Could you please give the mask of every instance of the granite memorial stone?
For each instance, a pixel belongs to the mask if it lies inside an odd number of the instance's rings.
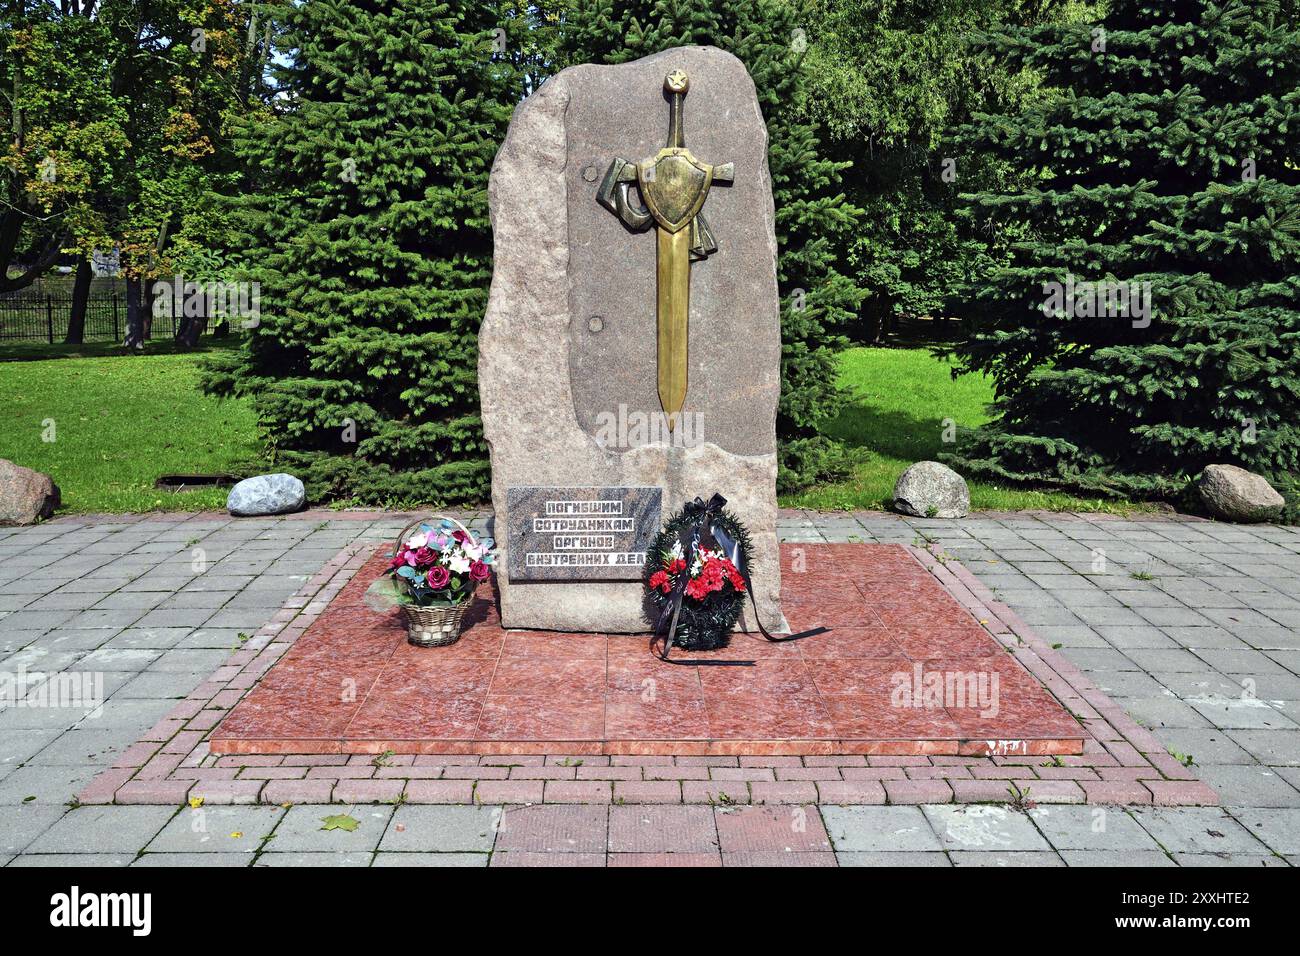
[[[578,66],[563,70],[517,107],[492,171],[489,191],[496,253],[490,301],[480,334],[479,381],[484,432],[490,447],[496,539],[504,551],[498,582],[505,627],[618,632],[648,631],[640,569],[626,556],[643,550],[664,519],[689,499],[721,493],[752,535],[754,596],[764,626],[785,630],[779,603],[775,429],[781,350],[773,203],[767,161],[767,135],[753,83],[739,59],[712,47],[679,47],[627,64]],[[740,626],[754,628],[748,606]]]

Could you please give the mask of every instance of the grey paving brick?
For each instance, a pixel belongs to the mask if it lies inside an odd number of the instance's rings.
[[[1173,867],[1177,865],[1167,854],[1158,850],[1061,850],[1060,855],[1068,867],[1104,867],[1108,868],[1147,867]]]
[[[157,627],[171,627],[175,626],[196,627],[204,625],[214,614],[213,609],[203,608],[172,608],[170,609],[155,609],[140,617],[136,626],[144,628]]]
[[[86,654],[74,663],[67,669],[85,671],[140,671],[154,664],[161,655],[161,651],[142,648],[110,648],[104,647]]]
[[[445,853],[423,852],[380,852],[375,856],[372,866],[377,867],[484,867],[488,865],[489,856],[485,853]]]
[[[1300,729],[1281,709],[1280,704],[1251,696],[1239,696],[1231,697],[1214,694],[1188,697],[1186,702],[1214,726],[1223,729],[1252,729],[1291,730]]]
[[[952,867],[948,854],[942,852],[888,851],[874,852],[856,851],[837,852],[836,856],[840,866],[857,867]]]
[[[61,732],[70,728],[79,722],[93,708],[51,707],[25,707],[11,707],[0,710],[0,738],[6,735],[13,730],[55,730]]]
[[[98,712],[90,714],[78,725],[78,729],[107,730],[111,729],[146,730],[165,715],[172,705],[170,701],[125,698],[119,699],[115,697],[109,699]]]
[[[910,806],[822,806],[821,813],[834,848],[838,851],[868,852],[873,851],[939,851],[945,848],[921,808]]]
[[[82,854],[25,854],[17,856],[7,865],[18,868],[41,867],[87,867],[120,868],[130,865],[133,859],[133,855],[100,853]]]
[[[330,868],[347,867],[369,867],[373,853],[365,851],[341,852],[308,852],[267,852],[260,855],[252,865],[259,867],[326,867]]]
[[[1205,728],[1162,728],[1157,735],[1170,751],[1191,756],[1195,762],[1194,769],[1201,766],[1219,764],[1258,764],[1257,760],[1234,742],[1225,733]]]
[[[1139,616],[1149,623],[1163,628],[1178,627],[1213,627],[1216,623],[1195,610],[1185,607],[1139,607],[1136,612]]]
[[[1065,655],[1081,669],[1089,671],[1097,670],[1108,671],[1133,671],[1141,669],[1126,653],[1110,648],[1069,648]]]
[[[67,808],[29,803],[9,806],[0,805],[0,856],[17,854],[28,847],[35,839],[52,826],[67,812]]]
[[[118,649],[127,648],[142,649],[165,650],[173,647],[191,633],[191,629],[182,627],[172,628],[132,628],[124,629],[104,644],[105,648]]]
[[[1160,693],[1165,690],[1164,686],[1148,673],[1138,670],[1132,671],[1090,671],[1088,676],[1098,687],[1111,697],[1120,698],[1149,696]]]
[[[501,808],[489,806],[426,806],[404,805],[398,807],[378,847],[382,851],[459,852],[490,852],[494,843],[501,816]]]
[[[1239,650],[1249,646],[1234,634],[1219,626],[1199,626],[1195,627],[1161,627],[1161,631],[1174,645],[1195,651],[1201,649]]]
[[[1029,816],[1056,850],[1128,851],[1159,851],[1160,847],[1148,832],[1121,808],[1112,806],[1059,805],[1035,807],[1029,811]]]
[[[1050,846],[1028,816],[1000,806],[990,805],[933,805],[923,807],[923,811],[940,840],[944,849],[951,851],[1025,851],[1048,850]]]
[[[241,853],[157,853],[149,852],[138,858],[132,863],[132,867],[150,868],[167,867],[203,868],[216,867],[246,867],[251,865],[252,859],[251,854]]]
[[[150,670],[159,673],[197,672],[211,672],[221,665],[229,654],[229,650],[215,649],[173,649],[162,653],[154,663],[150,665]]]
[[[1277,652],[1264,652],[1248,649],[1242,650],[1199,649],[1194,652],[1217,671],[1232,676],[1242,675],[1247,676],[1286,674],[1286,669],[1269,655]]]
[[[122,806],[109,805],[80,807],[70,810],[26,848],[35,853],[105,853],[133,855],[150,841],[176,812],[175,807],[147,806]]]
[[[349,807],[334,805],[297,805],[288,809],[273,835],[274,853],[325,851],[340,853],[376,850],[393,813],[393,807],[380,805]],[[323,830],[323,818],[344,813],[358,821],[357,829],[350,831],[342,829]]]
[[[1215,807],[1139,807],[1130,809],[1133,818],[1169,853],[1253,853],[1261,850],[1258,841],[1223,809]]]
[[[1111,646],[1120,650],[1135,648],[1177,648],[1179,644],[1157,627],[1150,625],[1098,625],[1095,632]]]
[[[287,811],[277,806],[245,805],[222,805],[183,809],[144,847],[148,852],[169,853],[234,853],[251,854],[259,849]]]
[[[97,601],[93,600],[94,595],[86,595],[80,605],[83,609],[88,606],[90,610],[132,610],[137,612],[137,616],[141,616],[163,601],[168,600],[166,592],[134,592],[114,591],[103,596]]]
[[[1050,851],[952,851],[950,855],[953,865],[959,867],[997,867],[1001,868],[1022,867],[1060,867],[1065,865],[1063,860],[1057,853]]]
[[[1179,854],[1173,857],[1178,866],[1189,867],[1285,867],[1289,864],[1281,857],[1270,854]]]
[[[1300,731],[1292,730],[1276,730],[1235,729],[1224,731],[1230,738],[1262,763],[1272,766],[1300,766]]]
[[[1275,807],[1300,807],[1300,793],[1291,783],[1269,768],[1258,765],[1211,765],[1197,767],[1198,776],[1216,790],[1226,805],[1258,808]]]
[[[95,629],[111,628],[118,630],[132,625],[141,618],[143,612],[139,609],[84,610],[59,627],[74,629],[90,628]]]
[[[1124,698],[1123,704],[1126,711],[1140,724],[1149,728],[1180,727],[1208,727],[1212,722],[1195,708],[1172,696],[1144,698]]]
[[[1130,609],[1121,606],[1109,607],[1084,607],[1071,607],[1074,614],[1085,623],[1092,625],[1140,625],[1146,622],[1142,616]]]
[[[1273,852],[1289,856],[1300,854],[1300,809],[1286,808],[1234,808],[1230,811],[1239,822]]]
[[[8,730],[0,735],[0,766],[21,764],[57,738],[62,732],[56,729],[41,729],[37,730]]]
[[[83,723],[61,734],[29,759],[32,766],[103,767],[139,737],[139,728],[126,728]]]
[[[1142,669],[1150,673],[1193,673],[1205,675],[1213,672],[1213,668],[1194,653],[1183,649],[1156,649],[1134,648],[1126,651],[1127,657]]]
[[[131,678],[114,696],[124,698],[144,698],[171,699],[182,698],[206,679],[208,672],[190,672],[160,673],[145,671]]]

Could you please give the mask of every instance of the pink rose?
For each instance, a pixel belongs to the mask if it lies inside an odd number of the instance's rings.
[[[472,581],[481,582],[488,580],[490,576],[490,568],[484,563],[478,560],[471,562],[470,566],[469,575]]]
[[[439,565],[430,568],[427,574],[427,582],[430,588],[434,590],[440,590],[446,587],[450,580],[450,573],[447,568]]]

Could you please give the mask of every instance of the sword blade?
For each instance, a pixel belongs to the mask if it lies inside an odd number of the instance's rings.
[[[687,391],[690,260],[690,228],[686,227],[672,233],[662,228],[657,229],[657,376],[658,394],[671,431],[675,429],[676,419],[684,404]]]

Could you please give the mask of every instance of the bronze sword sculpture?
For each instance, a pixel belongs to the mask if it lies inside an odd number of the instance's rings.
[[[639,163],[617,158],[611,162],[596,198],[633,230],[643,230],[653,222],[657,227],[657,389],[671,432],[687,394],[690,267],[692,260],[702,260],[718,248],[701,210],[713,183],[733,181],[734,164],[711,166],[696,159],[684,144],[683,103],[690,81],[685,72],[676,68],[665,77],[664,88],[670,95],[670,126],[666,148]],[[629,188],[635,181],[645,207],[637,209],[629,202]]]

